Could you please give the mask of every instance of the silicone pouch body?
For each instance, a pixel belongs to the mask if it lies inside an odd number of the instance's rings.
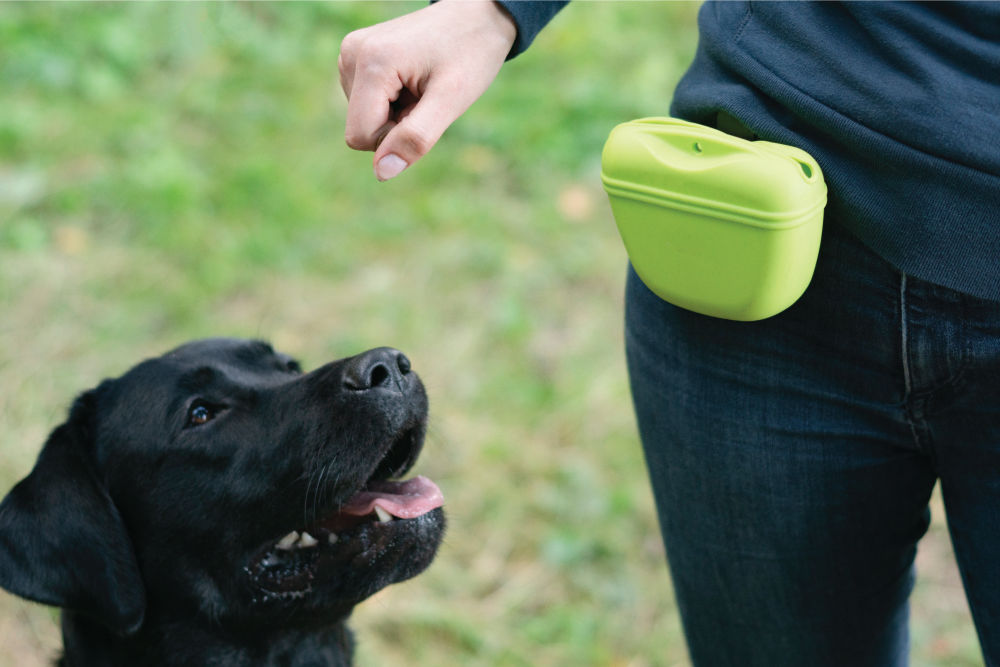
[[[789,146],[762,141],[747,141],[704,126],[670,118],[646,118],[619,125],[610,134],[602,153],[602,179],[617,225],[632,264],[640,278],[657,295],[673,304],[699,313],[732,320],[753,321],[776,315],[796,301],[810,283],[819,248],[827,190],[818,164],[805,151]]]

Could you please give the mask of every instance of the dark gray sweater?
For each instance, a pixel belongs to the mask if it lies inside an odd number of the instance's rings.
[[[904,273],[980,297],[1000,302],[1000,3],[818,2],[708,2],[699,14],[700,43],[693,63],[678,86],[670,110],[670,115],[713,126],[721,110],[736,118],[760,138],[801,147],[817,158],[830,188],[826,222],[843,225]],[[518,25],[518,39],[510,57],[522,52],[565,2],[502,2]]]

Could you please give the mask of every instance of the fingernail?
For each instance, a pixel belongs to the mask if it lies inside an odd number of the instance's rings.
[[[409,165],[401,158],[394,154],[388,154],[379,160],[376,166],[375,171],[376,177],[381,181],[386,181],[396,176],[404,170]]]

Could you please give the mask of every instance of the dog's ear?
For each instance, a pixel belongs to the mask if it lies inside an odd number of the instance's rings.
[[[14,487],[0,505],[0,586],[17,595],[46,604],[65,608],[91,616],[121,635],[131,634],[141,626],[145,609],[145,593],[133,549],[118,511],[96,472],[92,454],[96,405],[95,391],[79,396],[71,410],[69,419],[51,433],[31,473]]]

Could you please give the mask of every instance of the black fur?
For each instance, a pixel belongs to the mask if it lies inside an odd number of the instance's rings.
[[[353,643],[345,622],[355,605],[385,586],[414,576],[430,565],[444,532],[444,516],[440,507],[416,518],[382,523],[337,515],[344,502],[373,481],[405,474],[419,454],[426,425],[427,399],[420,381],[400,352],[381,348],[301,374],[296,362],[262,342],[215,339],[190,343],[107,381],[76,399],[67,421],[51,433],[32,472],[0,503],[0,586],[20,596],[63,608],[64,665],[350,665]],[[275,544],[291,531],[311,530],[322,543],[309,549],[279,550]]]

